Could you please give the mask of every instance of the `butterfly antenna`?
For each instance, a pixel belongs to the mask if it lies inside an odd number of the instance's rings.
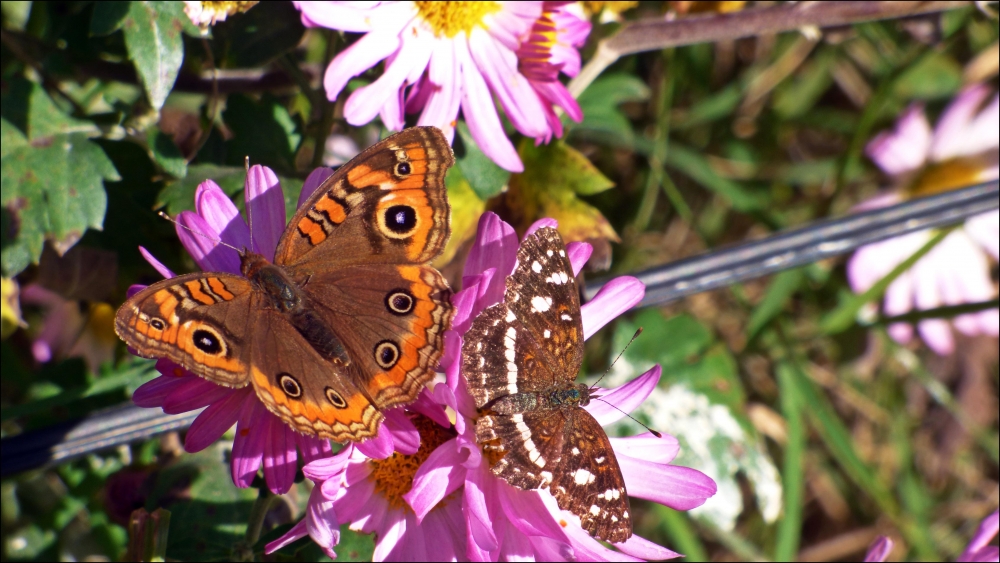
[[[242,251],[220,239],[212,237],[204,233],[194,230],[189,227],[178,222],[163,211],[159,211],[158,215],[163,218],[188,231],[198,236],[205,238],[225,247],[232,249],[242,254]]]
[[[662,438],[662,433],[659,432],[651,428],[624,411],[613,404],[601,398],[597,397],[592,397],[592,399],[600,401],[608,405],[617,410],[638,424],[643,427],[657,438]]]
[[[622,356],[631,344],[639,337],[643,330],[640,326],[630,340],[621,351],[604,373],[594,384],[595,387],[603,378],[607,376],[610,371],[616,363]]]
[[[245,204],[250,234],[250,251],[255,252],[254,248],[253,237],[254,229],[253,231],[252,206],[245,196]],[[250,161],[249,156],[245,155],[245,173],[249,176]]]

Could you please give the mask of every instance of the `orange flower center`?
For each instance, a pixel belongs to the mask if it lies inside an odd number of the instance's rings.
[[[417,1],[415,4],[421,17],[431,26],[437,37],[444,37],[451,38],[462,32],[469,33],[478,25],[482,26],[485,16],[500,10],[500,3],[490,1],[461,1],[449,2],[427,1]]]
[[[410,416],[420,435],[420,446],[417,452],[411,455],[396,453],[384,460],[373,460],[368,463],[373,467],[369,477],[375,484],[375,491],[384,497],[394,509],[408,508],[408,504],[402,497],[411,490],[415,473],[437,447],[456,436],[452,429],[442,427],[423,415],[415,414]]]
[[[927,166],[917,177],[907,192],[910,197],[920,197],[948,191],[984,181],[983,172],[986,166],[984,159],[975,157],[958,157]]]

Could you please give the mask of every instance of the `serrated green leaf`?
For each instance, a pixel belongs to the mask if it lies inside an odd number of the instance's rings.
[[[484,201],[499,194],[510,179],[510,172],[499,167],[495,162],[482,152],[471,136],[467,126],[464,122],[459,122],[456,127],[456,135],[454,145],[456,165],[480,199]]]
[[[164,1],[132,1],[129,5],[129,11],[123,26],[126,47],[144,87],[151,106],[158,111],[162,106],[174,84],[182,64],[184,56],[182,33],[186,17],[183,11],[183,3]]]
[[[57,134],[84,133],[95,133],[99,131],[93,123],[71,117],[57,107],[40,84],[18,77],[10,80],[8,90],[3,97],[2,116],[9,124],[19,130],[29,141],[36,142]],[[5,137],[13,132],[4,131]]]
[[[17,274],[31,263],[37,263],[45,240],[50,241],[58,252],[64,253],[78,241],[87,228],[98,229],[102,227],[107,201],[103,180],[117,181],[120,176],[101,148],[88,140],[86,136],[77,133],[69,135],[56,135],[47,144],[40,146],[25,145],[12,151],[0,161],[0,175],[2,179],[2,203],[12,224],[6,225],[3,230],[17,232],[12,239],[5,240],[0,259],[5,275]]]
[[[91,36],[101,36],[108,35],[122,28],[129,13],[130,9],[130,3],[119,1],[99,1],[95,3],[89,29]]]
[[[180,150],[176,145],[171,137],[162,133],[157,127],[151,127],[147,133],[148,149],[153,160],[167,173],[176,178],[183,178],[187,172],[187,162]]]
[[[12,151],[27,144],[27,139],[21,131],[6,119],[0,119],[0,157],[4,157]]]
[[[613,187],[613,183],[607,178],[583,155],[562,141],[555,141],[549,144],[536,146],[531,139],[523,139],[519,147],[519,154],[525,166],[524,173],[512,175],[506,200],[509,206],[516,209],[516,214],[523,219],[517,227],[526,228],[530,222],[543,217],[551,217],[559,222],[559,230],[565,240],[570,241],[595,240],[618,241],[618,236],[608,221],[597,209],[578,197],[602,192]]]

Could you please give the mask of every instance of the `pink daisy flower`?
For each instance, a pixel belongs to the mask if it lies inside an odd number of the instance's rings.
[[[579,55],[576,51],[589,33],[590,24],[558,2],[379,2],[359,4],[348,2],[295,2],[305,25],[365,34],[333,59],[326,71],[324,84],[329,100],[336,100],[350,79],[385,60],[385,71],[376,81],[353,92],[344,105],[345,119],[353,125],[363,125],[378,115],[387,128],[394,131],[404,127],[404,113],[420,113],[416,124],[438,126],[451,140],[460,108],[476,144],[499,165],[516,173],[524,168],[499,119],[493,99],[495,94],[512,125],[523,134],[543,142],[563,131],[553,106],[561,107],[574,120],[583,118],[578,105],[558,79],[559,71],[571,76],[579,71]]]
[[[921,105],[914,105],[900,118],[894,130],[883,132],[868,144],[867,153],[877,165],[890,175],[898,187],[861,205],[858,209],[871,209],[895,204],[910,196],[937,192],[998,178],[1000,151],[1000,98],[996,95],[984,106],[990,91],[985,86],[974,86],[963,91],[946,109],[932,131]],[[969,218],[962,228],[953,232],[906,272],[891,284],[885,294],[884,311],[889,317],[904,314],[914,309],[925,310],[950,305],[987,301],[998,295],[991,280],[989,258],[1000,261],[1000,210]],[[929,229],[861,247],[847,263],[848,279],[855,292],[864,292],[925,244],[933,236]],[[928,319],[918,323],[917,331],[932,350],[941,355],[951,354],[955,349],[951,325],[964,334],[997,336],[1000,332],[1000,312],[992,309],[956,317],[950,322],[944,319]],[[900,343],[911,341],[914,327],[903,322],[889,326],[889,334]]]
[[[204,409],[193,422],[185,438],[185,449],[190,452],[200,451],[216,441],[235,424],[236,428],[231,461],[232,478],[237,487],[248,487],[262,465],[268,488],[275,493],[286,493],[294,482],[299,454],[306,463],[332,454],[329,442],[297,433],[269,411],[257,397],[251,385],[238,389],[224,387],[198,377],[170,360],[160,358],[155,366],[162,375],[137,388],[132,399],[138,406],[150,408],[158,407],[171,414]],[[252,231],[244,221],[235,205],[215,182],[208,180],[199,185],[195,197],[195,212],[182,212],[177,217],[177,234],[185,248],[202,270],[240,274],[239,252],[230,247],[251,249],[272,260],[279,239],[285,228],[285,205],[278,177],[269,168],[257,165],[250,168],[245,185],[246,206],[253,219]],[[395,450],[415,452],[419,437],[412,423],[397,409],[386,413],[385,424],[378,437],[359,445],[358,449],[375,458],[386,458]],[[305,181],[299,201],[300,206],[332,171],[321,168],[313,172]],[[155,269],[167,278],[176,276],[141,246],[139,251]],[[129,297],[144,288],[137,285],[129,288]]]
[[[956,561],[967,562],[983,563],[1000,561],[1000,548],[989,544],[996,537],[1000,528],[1000,511],[996,511],[981,522],[975,534],[966,548]],[[886,561],[892,550],[894,544],[892,540],[885,536],[879,536],[868,549],[864,561],[872,563]]]
[[[521,491],[493,475],[475,438],[476,409],[460,372],[462,336],[478,313],[503,298],[506,276],[514,270],[518,241],[513,229],[490,212],[481,217],[477,239],[466,265],[462,291],[453,297],[457,312],[452,331],[446,333],[445,358],[446,381],[422,396],[422,414],[445,428],[428,431],[430,424],[419,424],[422,446],[434,450],[420,460],[412,455],[412,473],[398,474],[406,486],[396,488],[394,497],[385,486],[380,490],[369,469],[357,469],[369,482],[351,476],[350,463],[373,465],[354,452],[342,455],[353,460],[345,466],[325,461],[308,465],[306,470],[316,477],[323,496],[309,502],[332,502],[336,516],[356,529],[377,532],[376,560],[401,558],[460,559],[487,561],[518,559],[551,560],[625,560],[673,558],[678,554],[635,535],[612,551],[583,531],[576,516],[559,509],[554,498],[546,491]],[[668,435],[659,439],[647,434],[628,438],[610,438],[631,495],[684,511],[699,506],[717,492],[715,482],[696,470],[668,465],[679,451],[677,441]],[[634,278],[624,277],[613,280],[590,302],[581,307],[585,336],[589,336],[643,298],[644,286]],[[603,399],[627,412],[639,405],[650,394],[661,376],[657,366],[622,387],[601,393]],[[268,552],[308,534],[325,549],[331,549],[330,536],[321,534],[322,526],[301,523],[268,548]],[[605,403],[595,402],[586,408],[605,426],[625,415]],[[566,248],[577,273],[592,253],[590,244],[573,242]],[[341,512],[341,499],[369,499],[362,509],[343,502],[350,515]],[[555,224],[552,220],[537,222],[530,231]],[[392,534],[378,533],[377,515],[385,528]],[[440,416],[442,405],[453,421]],[[322,511],[318,508],[307,515],[306,520]],[[318,468],[335,468],[320,475]],[[349,489],[359,488],[361,493],[354,496]]]

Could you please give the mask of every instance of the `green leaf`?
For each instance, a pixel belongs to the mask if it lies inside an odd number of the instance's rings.
[[[912,66],[900,75],[893,86],[893,92],[895,96],[905,99],[913,98],[926,100],[941,99],[952,97],[962,86],[962,67],[952,58],[945,54],[938,52],[931,52],[926,56],[922,57]]]
[[[506,201],[523,220],[516,227],[525,228],[537,218],[550,217],[559,221],[559,230],[566,241],[601,240],[619,241],[618,237],[610,223],[597,209],[578,196],[591,195],[605,191],[614,185],[582,154],[562,141],[536,146],[532,139],[523,139],[518,150],[525,168],[523,173],[512,175]]]
[[[802,412],[804,404],[798,390],[794,367],[786,362],[778,363],[776,370],[780,386],[782,411],[788,431],[788,438],[784,453],[784,465],[782,475],[785,499],[784,506],[784,516],[779,524],[778,537],[774,558],[775,561],[792,561],[798,551],[802,534],[802,528],[804,481],[804,461],[806,442]]]
[[[184,52],[182,33],[187,16],[183,12],[183,4],[179,2],[159,1],[132,1],[129,5],[129,11],[123,27],[126,47],[144,87],[151,106],[158,111],[163,105],[174,84],[183,62]]]
[[[16,232],[13,239],[4,240],[0,260],[5,275],[12,275],[21,271],[31,263],[37,263],[45,241],[50,241],[57,252],[64,253],[76,243],[88,228],[101,229],[107,204],[103,180],[118,181],[119,176],[113,165],[100,147],[88,140],[84,134],[75,133],[70,135],[56,135],[40,146],[24,145],[13,150],[0,160],[0,175],[2,179],[2,201],[9,224],[4,226],[5,238],[8,230]]]
[[[15,149],[27,145],[27,139],[21,131],[6,119],[0,119],[0,157],[4,157]]]
[[[155,207],[165,207],[168,214],[173,216],[182,211],[194,211],[194,198],[198,185],[207,180],[213,180],[230,197],[239,209],[244,209],[243,191],[245,186],[246,170],[242,167],[231,167],[208,164],[188,166],[186,176],[182,179],[171,183],[164,187],[158,195]],[[285,201],[286,221],[294,214],[303,183],[301,179],[279,176]]]
[[[257,490],[252,488],[243,489],[233,486],[226,449],[220,441],[198,453],[181,456],[178,461],[161,471],[146,504],[147,511],[163,506],[171,511],[171,518],[167,549],[168,559],[195,561],[218,560],[232,560],[234,547],[243,540],[246,526]]]
[[[749,320],[747,330],[747,339],[751,341],[765,325],[779,315],[794,294],[801,286],[804,280],[803,269],[798,268],[782,272],[774,276],[763,298],[754,310]]]
[[[629,74],[610,74],[602,76],[589,85],[577,100],[583,113],[583,121],[578,124],[568,121],[567,126],[573,134],[602,144],[630,148],[634,144],[635,138],[631,122],[619,108],[622,103],[644,101],[650,97],[650,89],[643,81]]]
[[[90,23],[90,34],[93,36],[101,36],[108,35],[122,28],[129,13],[130,9],[130,2],[114,1],[99,1],[95,3],[93,14]]]
[[[96,133],[100,130],[91,122],[73,118],[57,107],[40,84],[17,77],[10,80],[8,91],[3,97],[2,116],[9,123],[5,125],[3,133],[5,143],[8,136],[15,134],[8,127],[16,128],[31,142],[37,142],[57,134],[84,133]]]
[[[473,139],[466,124],[461,121],[457,123],[454,147],[456,165],[480,199],[484,201],[499,194],[510,179],[511,174],[499,166],[480,149]]]
[[[277,170],[289,172],[294,170],[294,153],[301,140],[295,121],[291,118],[286,108],[276,99],[269,95],[263,96],[259,102],[243,95],[233,95],[228,98],[227,107],[223,114],[223,118],[234,135],[226,143],[227,163],[234,166],[244,166],[246,156],[250,158],[250,164],[262,164]]]
[[[162,133],[157,127],[150,127],[147,131],[148,150],[152,159],[164,171],[176,178],[183,178],[187,172],[187,162],[180,150],[176,145],[171,137]]]
[[[865,292],[861,294],[852,294],[835,309],[826,315],[820,322],[820,330],[823,334],[830,335],[839,333],[851,327],[854,323],[858,313],[865,304],[879,300],[892,282],[909,269],[948,235],[954,227],[937,232],[927,243],[911,256],[902,262]]]

